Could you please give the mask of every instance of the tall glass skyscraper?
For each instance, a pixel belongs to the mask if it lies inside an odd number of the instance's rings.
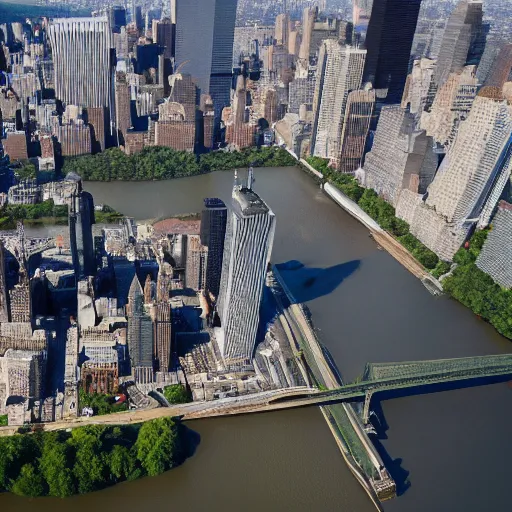
[[[376,90],[377,99],[383,100],[387,103],[400,103],[403,93],[408,72],[411,50],[421,4],[421,0],[374,0],[366,37],[365,46],[368,50],[362,83],[371,82]]]
[[[230,104],[230,89],[231,85],[234,32],[237,4],[237,0],[171,0],[171,18],[176,24],[176,37],[175,60],[176,66],[182,65],[182,72],[191,74],[196,79],[202,94],[210,94],[214,102],[215,116],[219,121],[222,109]]]
[[[265,279],[273,243],[275,228],[275,215],[259,196],[252,189],[252,173],[250,172],[247,186],[240,185],[235,178],[231,211],[229,211],[224,249],[223,266],[218,307],[218,311],[221,322],[221,330],[218,341],[222,355],[228,365],[243,364],[250,363],[255,345],[259,321],[259,313]]]
[[[51,45],[56,93],[57,98],[67,105],[75,105],[81,107],[110,107],[112,72],[111,51],[112,45],[110,23],[106,16],[91,18],[65,18],[53,20],[49,27],[48,34]]]

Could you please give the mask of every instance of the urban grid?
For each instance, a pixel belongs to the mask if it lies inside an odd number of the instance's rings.
[[[258,191],[255,167],[266,166],[262,154],[300,168],[332,199],[369,228],[372,239],[418,277],[433,295],[450,294],[512,340],[512,3],[495,0],[135,0],[79,0],[74,6],[54,0],[35,0],[43,14],[0,22],[0,442],[12,435],[62,430],[74,440],[75,429],[163,421],[179,431],[179,420],[319,404],[346,462],[376,505],[401,493],[393,474],[371,440],[376,433],[370,399],[376,392],[512,374],[511,357],[499,356],[393,364],[368,364],[361,381],[345,385],[318,339],[308,308],[295,300],[282,274],[300,263],[273,265],[272,252],[279,218]],[[117,212],[105,204],[96,204],[86,181],[165,179],[221,170],[231,171],[233,182],[230,201],[207,196],[201,212],[142,222]],[[175,463],[163,460],[155,471],[136,440],[132,473],[110,469],[110,480],[86,486],[76,467],[65,491],[52,485],[43,461],[45,450],[14,472],[14,462],[1,458],[0,489],[20,494],[65,496],[168,470]],[[43,236],[27,233],[33,221],[52,226]],[[79,461],[80,441],[69,442]]]

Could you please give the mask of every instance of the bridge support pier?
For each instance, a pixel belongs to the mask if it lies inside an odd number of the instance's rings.
[[[372,398],[374,391],[373,389],[368,389],[365,394],[365,398],[363,410],[363,424],[366,425],[369,423],[370,409],[371,398]]]

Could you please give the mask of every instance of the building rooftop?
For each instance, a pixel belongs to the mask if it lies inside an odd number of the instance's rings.
[[[238,205],[242,214],[245,216],[259,215],[269,213],[269,208],[259,196],[258,194],[251,189],[245,187],[235,188],[233,194],[234,204]]]

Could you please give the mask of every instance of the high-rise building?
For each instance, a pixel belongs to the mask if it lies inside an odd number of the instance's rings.
[[[434,76],[434,80],[437,87],[442,86],[447,80],[450,74],[461,71],[466,64],[478,63],[480,57],[484,50],[482,45],[483,29],[482,25],[483,5],[481,0],[460,0],[451,15],[447,23],[443,37],[440,51]]]
[[[275,227],[275,215],[265,203],[252,189],[252,169],[249,174],[247,186],[240,185],[236,178],[233,193],[232,208],[229,213],[224,247],[223,264],[220,293],[218,303],[218,311],[222,326],[218,342],[222,355],[227,362],[244,364],[250,361],[255,345],[259,321],[259,314],[265,278],[273,243]]]
[[[275,36],[276,44],[279,45],[288,46],[289,32],[289,28],[290,20],[288,14],[283,13],[276,16],[275,27]]]
[[[9,292],[10,321],[14,323],[30,323],[32,319],[32,305],[30,285],[29,279],[25,269],[21,268],[19,274],[19,281]]]
[[[323,158],[338,158],[339,145],[344,119],[347,97],[350,91],[358,89],[361,85],[361,81],[366,55],[366,50],[358,49],[340,44],[337,40],[325,40],[322,44],[319,57],[313,107],[314,120],[311,144],[311,154]]]
[[[57,98],[67,105],[75,105],[81,107],[109,107],[111,102],[112,60],[111,56],[112,40],[108,17],[104,16],[93,18],[68,18],[56,19],[49,25],[48,36],[50,40],[54,65],[54,75]]]
[[[433,137],[436,142],[448,150],[455,139],[461,122],[466,119],[470,111],[478,90],[478,81],[475,75],[475,66],[466,66],[463,70],[451,74],[442,86],[438,89],[429,112],[423,112],[421,119],[421,127],[426,130],[428,135]]]
[[[186,258],[186,277],[185,281],[186,287],[195,290],[204,290],[206,282],[206,274],[208,255],[208,248],[202,244],[199,235],[187,235]]]
[[[509,43],[502,46],[491,67],[489,75],[485,82],[485,86],[498,87],[496,88],[502,89],[504,85],[509,79],[512,69],[512,43]]]
[[[418,193],[424,193],[434,177],[438,164],[438,156],[434,153],[432,138],[428,137],[424,131],[416,129],[414,116],[399,105],[390,105],[382,108],[372,149],[366,156],[363,170],[365,186],[373,189],[382,197],[395,206],[402,189],[408,189]]]
[[[144,309],[144,297],[143,290],[136,274],[133,278],[128,295],[127,316],[128,320],[127,341],[132,373],[136,378],[140,377],[146,380],[153,367],[153,327],[151,317],[147,315]]]
[[[362,164],[366,142],[375,105],[375,92],[372,90],[357,90],[349,93],[345,112],[345,119],[343,125],[337,169],[343,173],[354,173]]]
[[[9,309],[7,299],[7,288],[5,266],[5,250],[3,245],[0,241],[0,323],[9,321]]]
[[[508,289],[512,289],[512,204],[502,200],[498,205],[498,209],[492,223],[492,229],[488,234],[487,239],[482,248],[482,250],[476,261],[476,265],[482,270],[491,276],[495,282]]]
[[[175,27],[168,18],[161,20],[153,20],[152,27],[153,39],[160,47],[164,48],[163,54],[165,59],[173,59],[175,50],[174,45],[175,34],[174,36]]]
[[[171,306],[167,301],[157,302],[156,306],[154,327],[155,345],[155,353],[156,365],[159,371],[165,372],[170,369],[172,336],[171,313]]]
[[[364,44],[372,11],[374,0],[353,0],[353,16],[354,42],[356,44]]]
[[[410,223],[412,233],[443,259],[450,260],[465,240],[475,223],[483,226],[487,225],[508,181],[512,170],[512,114],[510,106],[498,88],[485,87],[479,91],[467,119],[461,123],[458,134],[428,190],[428,195],[424,203],[421,197],[409,194],[402,194],[397,205],[397,215]]]
[[[69,218],[70,244],[76,280],[81,279],[86,276],[91,276],[95,274],[96,268],[93,238],[92,231],[92,226],[95,222],[93,196],[89,193],[82,190],[81,180],[77,182],[77,191],[72,195],[69,210]]]
[[[376,92],[377,99],[384,100],[388,103],[400,103],[403,93],[409,66],[409,60],[419,12],[421,0],[382,0],[373,2],[371,15],[366,36],[365,45],[368,51],[364,70],[363,83],[371,82]]]
[[[195,78],[202,94],[210,94],[214,103],[216,121],[220,119],[222,109],[230,104],[230,92],[231,88],[234,30],[236,15],[237,0],[173,0],[171,10],[175,13],[176,27],[176,41],[175,58],[176,66],[183,65],[183,71],[192,74]]]
[[[204,200],[205,208],[203,209],[201,221],[201,243],[208,248],[208,260],[206,272],[206,284],[205,289],[206,293],[212,295],[215,300],[219,296],[221,277],[227,219],[227,208],[222,200],[215,198],[209,198]]]

